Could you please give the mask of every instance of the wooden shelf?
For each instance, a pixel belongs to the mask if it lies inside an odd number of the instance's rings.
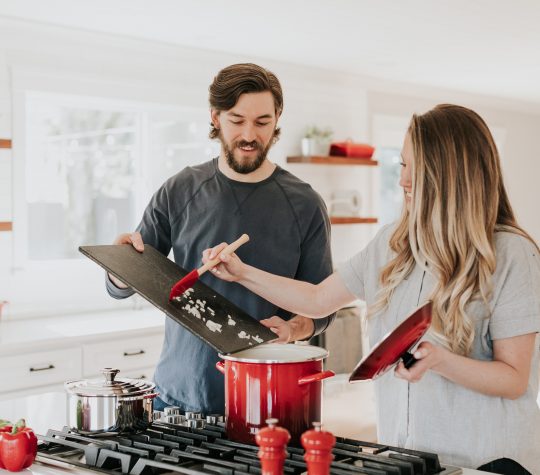
[[[290,156],[286,158],[288,163],[301,163],[325,165],[350,165],[373,166],[377,166],[379,161],[365,158],[353,158],[337,156]]]
[[[9,149],[13,148],[12,147],[12,141],[9,139],[0,139],[0,148]]]
[[[5,232],[12,231],[12,222],[0,222],[0,232]]]
[[[378,218],[374,217],[357,217],[353,216],[349,217],[345,216],[344,217],[338,216],[330,216],[330,220],[331,224],[374,224],[378,222]]]

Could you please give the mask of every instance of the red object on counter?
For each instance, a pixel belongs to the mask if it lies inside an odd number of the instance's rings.
[[[355,143],[351,141],[345,141],[347,142],[332,143],[330,147],[330,156],[340,156],[352,158],[372,158],[375,148],[370,145],[361,143]]]
[[[328,354],[327,350],[315,346],[301,345],[263,344],[253,348],[229,355],[220,355],[225,361],[221,361],[216,364],[217,369],[225,374],[225,405],[226,431],[231,440],[250,444],[254,443],[254,436],[264,425],[266,418],[277,418],[282,426],[290,432],[292,445],[300,446],[300,435],[311,427],[311,422],[321,420],[322,390],[322,380],[335,375],[332,371],[323,371],[323,360]]]
[[[30,428],[26,427],[23,418],[12,428],[11,433],[4,429],[8,427],[6,424],[0,431],[0,468],[7,469],[8,471],[17,472],[29,467],[34,462],[37,451],[37,439],[34,433]]]
[[[256,442],[259,447],[258,456],[261,462],[262,475],[283,475],[283,470],[284,462],[287,456],[286,446],[290,439],[290,434],[286,429],[277,426],[278,419],[266,419],[268,426],[259,430],[255,437]]]
[[[336,442],[336,438],[332,433],[322,430],[322,424],[319,422],[313,422],[314,429],[306,431],[301,437],[301,443],[305,450],[304,458],[306,462],[308,470],[308,475],[328,475],[330,472],[330,464],[334,458],[332,450]]]

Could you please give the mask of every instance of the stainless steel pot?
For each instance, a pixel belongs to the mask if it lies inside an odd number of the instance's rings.
[[[92,435],[107,432],[115,433],[140,431],[145,429],[152,420],[153,408],[153,400],[158,394],[154,392],[155,384],[147,381],[135,379],[115,379],[119,369],[105,368],[101,371],[105,378],[97,380],[80,380],[66,382],[64,386],[68,394],[68,424],[71,429],[83,434]]]

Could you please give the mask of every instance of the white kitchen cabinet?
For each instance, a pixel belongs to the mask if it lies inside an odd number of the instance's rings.
[[[0,358],[0,369],[1,379],[0,392],[8,392],[16,390],[39,386],[45,386],[80,377],[82,368],[81,355],[80,348],[69,348],[57,350],[36,352]]]
[[[144,368],[153,367],[157,363],[161,349],[163,337],[162,335],[152,335],[152,336],[109,341],[107,342],[84,345],[82,349],[83,353],[83,377],[90,377],[99,375],[102,368],[109,367],[120,369],[119,377],[127,377],[127,371],[131,373],[137,373],[132,370]]]
[[[164,315],[155,308],[139,310],[129,310],[114,312],[105,312],[13,321],[0,321],[0,400],[6,400],[24,394],[37,394],[53,391],[63,392],[63,383],[67,381],[100,377],[100,368],[113,367],[120,369],[119,377],[132,377],[146,379],[151,379],[160,354],[164,332]]]

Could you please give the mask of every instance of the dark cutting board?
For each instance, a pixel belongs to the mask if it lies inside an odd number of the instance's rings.
[[[188,272],[163,255],[150,245],[144,244],[144,250],[141,254],[130,245],[121,245],[80,246],[79,251],[118,278],[163,312],[221,353],[230,354],[275,339],[276,335],[251,316],[203,283],[199,281],[178,300],[169,301],[170,288]]]

